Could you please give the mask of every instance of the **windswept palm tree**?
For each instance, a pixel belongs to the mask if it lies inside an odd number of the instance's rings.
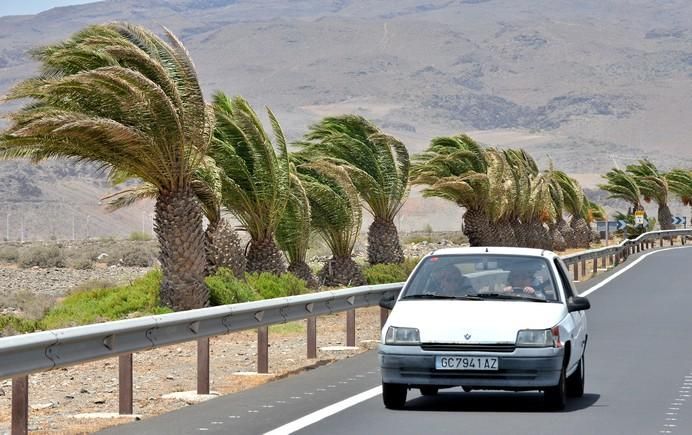
[[[373,216],[374,220],[368,231],[368,259],[370,264],[389,263],[402,263],[404,257],[394,219],[406,200],[409,190],[408,185],[410,161],[407,149],[399,140],[380,131],[373,123],[358,115],[345,115],[334,117],[327,117],[311,127],[306,136],[306,142],[297,144],[306,152],[326,157],[332,162],[345,168],[364,202],[366,210]]]
[[[286,272],[286,266],[282,253],[275,243],[275,233],[290,196],[290,169],[285,137],[279,124],[271,110],[267,109],[273,132],[276,150],[257,115],[244,98],[238,97],[231,99],[221,92],[217,92],[212,99],[216,118],[216,125],[210,153],[221,170],[222,203],[241,223],[251,238],[247,255],[247,272],[268,272],[279,274]]]
[[[365,285],[366,281],[359,266],[352,258],[352,254],[358,235],[362,221],[362,212],[358,193],[347,172],[344,168],[322,160],[304,162],[297,167],[304,188],[310,203],[312,225],[317,234],[325,241],[332,253],[332,257],[318,274],[319,281],[327,286],[346,285]]]
[[[295,168],[291,168],[291,191],[285,211],[277,228],[276,237],[279,245],[289,260],[288,271],[306,281],[309,288],[316,288],[319,284],[306,261],[312,229],[311,224],[311,212],[309,199]]]
[[[633,175],[645,202],[649,202],[653,199],[658,204],[658,211],[657,216],[659,224],[662,230],[674,229],[673,216],[667,203],[669,194],[669,185],[667,177],[657,169],[655,165],[648,160],[641,160],[635,165],[627,165],[626,171]]]
[[[80,162],[92,162],[107,170],[120,170],[137,177],[155,188],[155,230],[160,246],[160,258],[163,274],[160,295],[162,303],[179,311],[208,305],[209,293],[203,281],[205,261],[201,210],[191,185],[194,173],[204,157],[213,131],[213,117],[207,109],[192,61],[181,42],[167,29],[165,41],[143,27],[122,23],[88,26],[65,41],[35,51],[34,55],[41,65],[41,74],[17,84],[10,92],[7,98],[16,100],[31,99],[30,103],[11,115],[11,125],[0,139],[1,157],[6,158],[28,158],[35,162],[50,158],[65,158]]]
[[[684,205],[692,207],[692,170],[680,169],[673,169],[666,174],[670,191],[677,195],[682,203]]]
[[[606,179],[607,183],[597,185],[601,189],[610,193],[609,198],[621,199],[629,203],[634,211],[643,209],[641,202],[641,191],[634,177],[628,172],[615,168],[613,168],[602,177]]]
[[[205,275],[212,275],[220,266],[229,269],[240,279],[244,277],[246,262],[240,243],[240,239],[233,227],[222,215],[221,204],[221,180],[218,168],[210,157],[206,157],[195,173],[191,186],[200,203],[204,215],[209,222],[204,232],[205,242],[206,264]],[[107,201],[107,210],[112,211],[129,206],[140,200],[156,198],[156,187],[148,183],[140,183],[100,198]],[[114,185],[118,185],[134,178],[129,174],[118,172],[112,174],[111,181]]]
[[[466,210],[464,217],[464,232],[469,239],[471,246],[487,246],[496,244],[497,238],[493,226],[504,214],[509,202],[506,192],[507,165],[501,153],[493,149],[483,148],[467,135],[462,134],[452,137],[435,137],[426,151],[414,157],[414,164],[411,170],[411,183],[415,185],[428,185],[423,191],[423,197],[439,197],[453,202]]]

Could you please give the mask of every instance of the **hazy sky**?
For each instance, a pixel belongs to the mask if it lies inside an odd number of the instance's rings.
[[[0,16],[13,15],[18,15],[35,14],[54,7],[79,4],[94,2],[98,0],[0,0]]]

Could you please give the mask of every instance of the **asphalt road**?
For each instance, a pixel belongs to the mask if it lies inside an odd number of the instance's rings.
[[[415,390],[410,391],[405,410],[393,411],[384,408],[376,388],[380,385],[376,354],[371,352],[244,392],[219,398],[161,416],[110,429],[103,433],[172,434],[210,432],[232,434],[258,434],[278,429],[275,433],[326,434],[561,434],[692,434],[692,257],[692,247],[655,252],[645,257],[636,265],[588,295],[593,308],[588,312],[589,334],[586,370],[586,393],[581,399],[570,399],[565,410],[560,412],[546,411],[539,392],[464,392],[460,389],[443,390],[435,397],[423,397]],[[330,405],[345,408],[339,412],[328,413]],[[351,398],[359,394],[372,398],[360,401]],[[588,286],[578,289],[582,292],[599,281],[590,281]],[[632,256],[623,267],[638,260]]]

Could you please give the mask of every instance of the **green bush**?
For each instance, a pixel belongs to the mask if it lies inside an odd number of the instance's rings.
[[[28,333],[33,332],[39,329],[39,323],[35,320],[24,319],[13,315],[0,315],[0,337],[14,335],[18,333]]]
[[[92,290],[75,291],[64,299],[61,303],[52,308],[41,321],[41,326],[45,329],[52,329],[85,324],[170,312],[168,308],[161,307],[159,303],[159,291],[162,275],[160,270],[154,270],[135,280],[130,285],[108,288],[99,288]]]
[[[152,239],[151,235],[145,232],[140,231],[136,231],[129,234],[128,240],[133,241],[148,241]]]
[[[0,262],[7,263],[16,263],[19,257],[19,251],[17,247],[13,246],[2,246],[0,249]]]
[[[87,255],[84,255],[72,258],[68,258],[67,262],[68,266],[74,269],[82,270],[86,270],[93,269],[94,265],[92,259]]]
[[[63,251],[58,245],[50,245],[46,246],[39,246],[26,249],[21,252],[19,256],[18,263],[21,267],[26,268],[36,266],[43,268],[56,267],[60,268],[65,267],[65,256]]]
[[[398,264],[378,264],[377,265],[365,267],[363,271],[367,282],[369,285],[402,282],[405,281],[408,275],[402,265]]]
[[[267,299],[297,295],[309,292],[305,281],[290,273],[286,273],[279,276],[270,273],[264,272],[260,273],[246,274],[246,278],[249,285],[260,295],[261,299]]]
[[[245,282],[236,278],[230,269],[221,267],[215,274],[205,278],[205,282],[209,288],[210,292],[210,303],[214,306],[244,302],[258,300],[259,296],[257,292]]]
[[[402,264],[402,266],[405,272],[407,277],[411,274],[415,267],[417,266],[421,259],[421,257],[412,257],[408,258],[407,256]]]

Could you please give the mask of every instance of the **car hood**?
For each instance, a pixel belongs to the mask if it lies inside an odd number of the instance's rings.
[[[565,306],[558,303],[547,303],[512,301],[492,301],[419,300],[415,301],[398,301],[390,315],[387,324],[391,326],[419,328],[421,343],[515,343],[517,331],[523,329],[546,329],[557,325],[567,314]]]

